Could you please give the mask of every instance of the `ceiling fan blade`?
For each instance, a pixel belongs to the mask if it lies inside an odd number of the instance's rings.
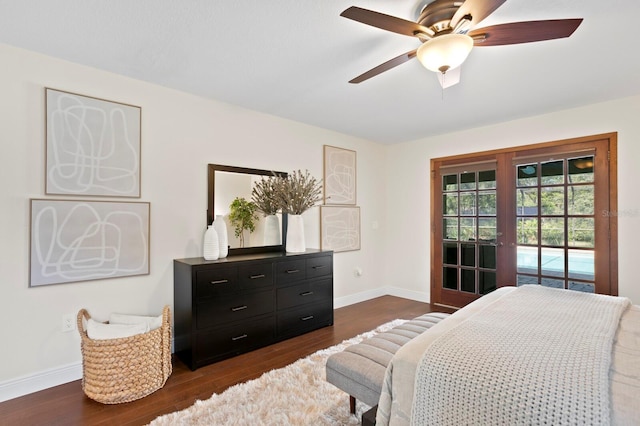
[[[569,37],[577,28],[583,20],[582,18],[574,19],[549,20],[517,22],[497,25],[476,29],[471,31],[467,34],[473,38],[475,46],[489,46],[506,45],[541,41]]]
[[[359,22],[382,29],[404,35],[415,36],[419,33],[423,33],[432,36],[434,32],[425,27],[414,22],[362,8],[352,6],[342,12],[340,16]]]
[[[368,71],[349,81],[349,83],[356,84],[366,80],[393,68],[403,63],[408,61],[416,56],[417,49],[411,51],[398,56]]]
[[[450,24],[450,28],[455,28],[461,19],[467,15],[471,15],[472,19],[471,20],[472,25],[476,25],[492,13],[507,0],[466,0],[458,9],[452,18]]]

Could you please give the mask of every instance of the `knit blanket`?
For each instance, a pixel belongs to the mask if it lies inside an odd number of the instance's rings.
[[[417,368],[411,425],[492,425],[497,424],[520,425],[561,425],[610,424],[609,370],[613,343],[621,315],[630,304],[629,299],[528,285],[520,287],[494,302],[436,340],[425,352]]]

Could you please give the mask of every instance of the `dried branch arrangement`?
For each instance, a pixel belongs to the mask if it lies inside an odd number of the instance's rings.
[[[278,188],[278,182],[281,178],[276,176],[272,176],[268,178],[262,178],[258,183],[257,181],[252,191],[252,201],[255,205],[257,210],[265,216],[276,214],[280,208],[277,195],[276,195]]]
[[[283,213],[298,215],[303,213],[322,199],[322,187],[321,183],[308,173],[308,169],[304,174],[299,170],[297,170],[287,176],[287,178],[276,178],[276,196],[277,202]]]

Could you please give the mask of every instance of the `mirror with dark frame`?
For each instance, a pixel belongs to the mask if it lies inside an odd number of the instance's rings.
[[[235,228],[229,221],[230,205],[237,198],[243,198],[247,201],[251,201],[254,184],[263,178],[272,176],[287,177],[287,173],[269,170],[246,168],[213,164],[208,164],[208,188],[207,225],[211,225],[216,216],[222,216],[227,226],[229,242],[229,255],[284,251],[283,239],[286,234],[287,216],[280,213],[276,214],[279,225],[279,236],[276,241],[265,235],[267,219],[276,220],[272,218],[265,218],[262,213],[256,212],[259,219],[255,224],[255,231],[250,233],[247,229],[243,233],[244,244],[241,246],[241,239],[235,236]]]

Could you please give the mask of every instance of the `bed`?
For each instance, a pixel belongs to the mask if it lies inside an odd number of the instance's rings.
[[[520,287],[503,287],[473,302],[406,344],[394,355],[387,369],[377,412],[376,425],[475,424],[595,424],[640,425],[640,306],[632,304],[625,298],[588,294],[529,285]],[[476,345],[487,344],[481,351],[492,353],[487,359],[480,359],[473,369],[466,365],[455,365],[459,360],[441,347],[452,346],[461,354],[471,352],[476,349],[459,347],[467,340]],[[499,334],[519,329],[523,318],[532,324],[530,331],[508,335],[506,343],[488,343],[483,340],[488,332],[477,333],[477,327],[495,323]],[[518,350],[515,344],[508,346],[519,338],[529,340],[534,349],[526,348],[526,353],[512,357]],[[553,392],[548,396],[548,380],[553,380]],[[563,320],[557,321],[560,306]],[[511,320],[511,315],[521,316],[519,320]],[[540,327],[558,328],[547,331]],[[606,311],[601,310],[601,305],[607,305]],[[566,334],[568,326],[572,331]]]

